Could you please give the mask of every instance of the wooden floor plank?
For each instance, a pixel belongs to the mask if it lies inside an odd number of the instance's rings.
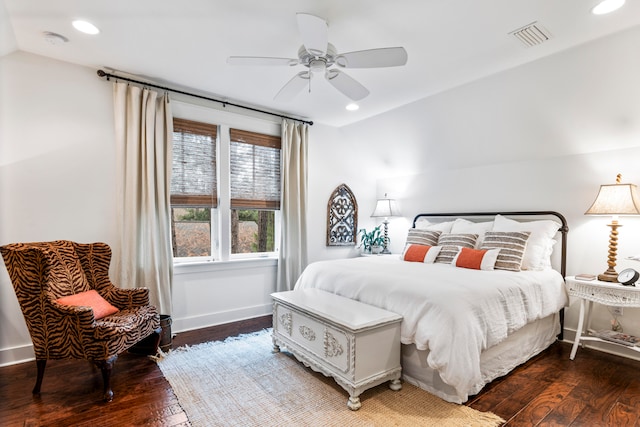
[[[540,424],[546,427],[559,426],[570,426],[587,405],[585,401],[577,399],[571,397],[567,397],[560,402],[542,421]]]
[[[621,427],[630,426],[630,427],[634,426],[638,420],[638,411],[631,407],[620,403],[616,402],[611,410],[608,415],[607,420],[608,425],[613,425]]]
[[[558,382],[553,382],[544,390],[538,394],[529,402],[513,417],[508,420],[510,426],[526,427],[539,425],[545,417],[553,411],[569,394],[573,390],[574,385]]]

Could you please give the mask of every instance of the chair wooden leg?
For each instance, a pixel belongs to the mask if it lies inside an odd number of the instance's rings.
[[[36,360],[37,370],[37,376],[36,383],[32,391],[32,394],[37,395],[41,394],[40,393],[41,387],[42,382],[47,361],[46,359],[38,359]]]
[[[117,359],[117,355],[105,360],[97,360],[93,362],[100,368],[102,374],[104,386],[103,391],[103,398],[105,402],[109,402],[113,400],[113,393],[110,382],[112,369]]]

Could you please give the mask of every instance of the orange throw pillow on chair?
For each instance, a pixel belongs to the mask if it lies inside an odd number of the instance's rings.
[[[84,306],[93,308],[94,319],[97,320],[115,313],[119,311],[119,310],[107,301],[95,290],[91,290],[63,297],[56,300],[56,302],[63,305],[76,306]]]

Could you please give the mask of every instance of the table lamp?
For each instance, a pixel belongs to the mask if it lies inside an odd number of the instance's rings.
[[[617,249],[618,233],[617,228],[621,226],[618,222],[618,215],[640,215],[640,197],[637,192],[637,186],[634,184],[621,184],[621,174],[618,173],[615,184],[609,184],[601,185],[598,195],[592,205],[585,213],[585,215],[612,215],[612,223],[607,225],[611,228],[609,243],[608,260],[608,267],[606,271],[598,276],[598,280],[609,282],[617,282],[617,278],[618,274],[615,270],[617,254]]]
[[[388,247],[389,240],[388,235],[388,218],[398,216],[400,215],[397,206],[395,199],[388,199],[386,192],[384,198],[377,200],[377,203],[373,213],[372,212],[371,217],[383,217],[384,231],[384,245],[381,254],[389,254],[391,253]]]

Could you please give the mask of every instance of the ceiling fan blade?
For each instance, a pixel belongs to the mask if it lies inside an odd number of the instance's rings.
[[[227,63],[231,65],[252,66],[294,66],[299,64],[299,60],[290,58],[263,57],[241,56],[231,56],[227,58]]]
[[[302,71],[297,74],[283,86],[274,98],[274,100],[283,101],[290,101],[308,84],[309,78],[309,71]]]
[[[402,47],[392,47],[390,48],[382,48],[358,51],[341,54],[336,57],[335,62],[338,66],[345,68],[368,68],[389,67],[405,65],[407,61],[408,57],[406,50]]]
[[[299,31],[306,50],[311,54],[315,56],[323,56],[327,53],[328,39],[328,27],[327,22],[323,19],[314,15],[303,13],[297,13],[296,15]]]
[[[346,96],[354,101],[357,101],[362,99],[369,95],[370,91],[354,79],[346,74],[338,70],[332,69],[333,70],[328,70],[325,76],[329,83]]]

